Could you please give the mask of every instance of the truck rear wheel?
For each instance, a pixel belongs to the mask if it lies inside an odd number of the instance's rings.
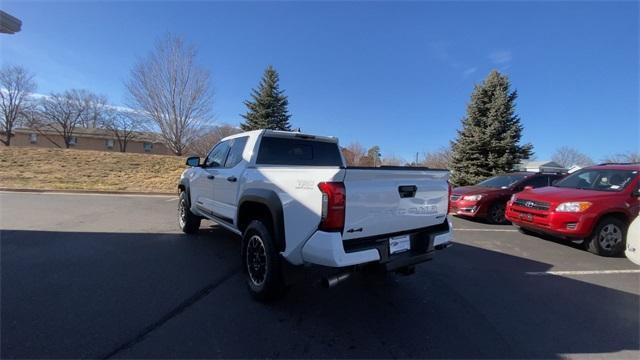
[[[285,286],[282,271],[281,260],[270,231],[261,220],[253,220],[248,226],[243,234],[242,251],[243,267],[246,277],[248,289],[252,296],[259,301],[267,301],[275,299],[283,294]]]
[[[627,227],[626,223],[619,219],[614,217],[606,217],[598,223],[590,237],[584,240],[585,245],[588,251],[601,256],[611,257],[620,255],[624,250]]]
[[[201,218],[197,216],[191,212],[189,207],[189,203],[186,192],[182,191],[179,196],[178,213],[178,222],[181,229],[184,233],[190,234],[194,233],[198,231],[201,223]]]

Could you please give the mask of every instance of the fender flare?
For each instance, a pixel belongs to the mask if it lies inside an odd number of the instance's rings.
[[[286,246],[283,208],[282,203],[277,193],[272,190],[264,189],[246,189],[239,199],[236,217],[239,226],[240,224],[242,205],[248,202],[262,204],[269,210],[273,223],[271,224],[274,233],[273,235],[278,251],[282,252],[285,251]]]
[[[179,183],[178,185],[178,189],[184,188],[184,191],[186,194],[188,206],[191,207],[190,185],[188,178],[182,178]]]

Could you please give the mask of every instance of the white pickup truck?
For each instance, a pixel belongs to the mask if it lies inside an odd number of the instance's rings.
[[[242,260],[249,290],[256,299],[266,300],[278,296],[287,282],[286,270],[293,266],[314,264],[338,269],[334,275],[323,279],[324,283],[330,286],[347,277],[354,270],[368,264],[376,264],[390,271],[412,273],[414,265],[431,259],[435,249],[446,248],[452,239],[452,228],[447,216],[450,189],[447,170],[410,167],[383,167],[373,168],[347,167],[336,138],[270,130],[259,130],[237,134],[223,139],[213,147],[204,161],[197,157],[189,157],[186,164],[190,166],[182,175],[179,184],[179,225],[185,233],[197,233],[202,219],[209,219],[242,237]]]

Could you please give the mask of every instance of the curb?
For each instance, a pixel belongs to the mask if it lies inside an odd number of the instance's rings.
[[[90,190],[68,189],[34,189],[22,188],[18,189],[12,188],[6,188],[0,187],[0,191],[8,192],[25,193],[56,193],[89,194],[112,195],[146,195],[151,196],[155,195],[162,196],[178,196],[177,192],[137,192],[115,191],[102,191]]]

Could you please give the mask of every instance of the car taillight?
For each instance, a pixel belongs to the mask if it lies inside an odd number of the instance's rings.
[[[344,184],[341,182],[320,182],[318,187],[322,193],[322,204],[321,221],[319,226],[319,230],[335,232],[336,231],[341,232],[344,227],[346,196]]]
[[[452,187],[448,180],[447,182],[448,186],[448,192],[447,201],[448,205],[447,214],[449,214],[451,210],[451,203]]]

